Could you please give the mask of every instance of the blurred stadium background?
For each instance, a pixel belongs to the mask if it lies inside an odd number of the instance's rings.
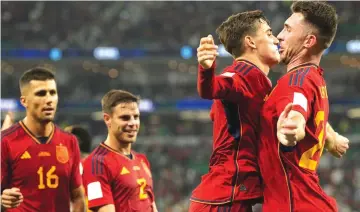
[[[147,154],[151,163],[155,187],[156,201],[160,211],[171,212],[187,211],[189,195],[206,171],[212,145],[212,127],[208,113],[212,101],[200,100],[196,90],[197,67],[196,50],[200,37],[210,33],[215,36],[215,29],[223,20],[231,14],[247,10],[262,9],[270,21],[275,34],[279,33],[289,13],[290,1],[266,2],[88,2],[7,2],[1,1],[1,106],[2,118],[7,110],[16,111],[17,121],[24,115],[18,101],[19,93],[18,82],[19,76],[26,70],[36,65],[48,67],[56,71],[60,100],[56,123],[63,127],[72,124],[78,124],[87,128],[93,134],[92,148],[105,138],[106,129],[101,119],[100,100],[104,93],[111,89],[124,89],[142,96],[141,132],[134,149]],[[360,6],[360,2],[330,2],[336,6],[340,18],[340,22],[336,39],[322,60],[331,106],[330,122],[338,132],[347,136],[351,142],[350,149],[343,159],[334,159],[326,153],[323,154],[319,170],[321,183],[328,194],[336,198],[341,212],[351,212],[360,211],[360,19],[357,11]],[[218,60],[218,71],[233,61],[221,47]],[[279,65],[273,69],[270,77],[274,85],[285,67]]]

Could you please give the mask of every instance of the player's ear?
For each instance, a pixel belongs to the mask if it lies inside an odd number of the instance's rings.
[[[316,45],[317,43],[317,39],[315,35],[309,34],[311,35],[307,35],[307,36],[304,43],[304,47],[306,48],[310,48]]]
[[[23,107],[27,108],[27,101],[25,96],[20,96],[20,102]]]
[[[244,41],[244,45],[250,47],[252,49],[256,49],[256,45],[254,39],[250,36],[245,36]]]
[[[104,121],[108,128],[109,127],[110,129],[111,123],[111,118],[109,114],[107,113],[103,113],[103,117]]]

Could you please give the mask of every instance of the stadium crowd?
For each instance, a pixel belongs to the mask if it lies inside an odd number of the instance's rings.
[[[3,47],[48,48],[56,47],[63,48],[94,48],[98,46],[115,46],[123,48],[131,48],[135,46],[152,49],[167,48],[177,49],[183,45],[197,46],[202,32],[214,32],[216,27],[230,14],[248,10],[257,9],[263,10],[270,21],[275,34],[280,31],[289,12],[290,1],[255,1],[233,2],[206,2],[206,6],[201,2],[170,2],[148,1],[146,2],[40,2],[12,3],[6,2],[2,3],[2,37]],[[360,7],[359,2],[340,2],[332,2],[336,7],[340,18],[337,40],[349,40],[359,38],[360,32],[360,20],[356,9]],[[167,20],[165,25],[163,20]]]

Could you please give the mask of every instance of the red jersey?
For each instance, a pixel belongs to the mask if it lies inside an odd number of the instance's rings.
[[[327,196],[320,186],[318,176],[316,173],[317,166],[324,147],[324,143],[326,135],[326,125],[328,120],[329,106],[325,81],[323,77],[323,70],[315,65],[311,64],[304,64],[293,69],[280,78],[277,85],[271,93],[264,105],[262,111],[261,127],[262,131],[259,147],[259,164],[264,183],[264,202],[263,211],[280,212],[292,211],[301,212],[315,211],[320,212],[328,212],[337,211],[335,202],[332,198]],[[306,123],[306,135],[304,139],[299,142],[293,147],[286,147],[281,145],[278,141],[276,133],[277,129],[277,120],[287,104],[293,102],[293,110],[300,112],[305,117]]]
[[[199,65],[198,88],[200,96],[207,99],[214,99],[210,114],[213,122],[213,152],[210,159],[209,166],[209,172],[202,177],[200,185],[193,192],[190,200],[197,202],[209,204],[223,204],[238,200],[257,198],[262,196],[261,182],[257,160],[257,138],[259,123],[259,115],[265,96],[271,91],[271,82],[261,70],[251,63],[242,59],[241,61],[234,61],[232,65],[225,68],[222,74],[218,76],[214,76],[214,66],[209,70],[205,70]]]
[[[152,204],[154,202],[153,183],[149,163],[145,155],[132,151],[132,159],[129,158],[119,153],[103,143],[101,143],[83,162],[84,167],[83,178],[85,188],[88,200],[89,209],[110,204],[114,204],[117,212],[131,212],[136,211],[149,212],[153,211]]]
[[[24,124],[20,121],[8,129],[2,132],[1,139],[1,190],[14,187],[19,188],[24,197],[24,201],[16,208],[6,210],[12,212],[27,211],[48,211],[50,212],[59,211],[63,212],[70,211],[70,195],[72,190],[78,188],[82,185],[82,181],[79,168],[80,162],[80,153],[78,143],[75,136],[65,132],[55,125],[51,134],[45,144],[41,144],[37,138],[28,130]]]

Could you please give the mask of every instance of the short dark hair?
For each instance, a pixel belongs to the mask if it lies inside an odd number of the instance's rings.
[[[121,90],[113,90],[115,89],[111,90],[107,93],[104,96],[101,101],[102,105],[102,108],[103,112],[110,114],[112,114],[112,109],[121,103],[128,103],[137,102],[135,103],[139,104],[140,97],[136,96],[133,94],[127,91]]]
[[[24,72],[19,81],[20,90],[25,86],[31,82],[29,81],[36,80],[43,81],[50,80],[54,80],[55,78],[55,77],[54,73],[50,70],[46,68],[42,67],[37,67],[33,68]]]
[[[249,11],[235,14],[229,17],[216,29],[216,33],[218,34],[220,41],[228,52],[235,57],[238,57],[242,55],[244,51],[243,44],[243,38],[247,35],[252,35],[256,33],[259,25],[263,19],[268,25],[269,23],[268,19],[265,16],[262,11],[258,10],[253,11]]]
[[[79,147],[81,152],[89,153],[91,150],[91,146],[92,140],[91,142],[91,137],[90,133],[86,129],[81,126],[77,125],[71,125],[73,126],[69,126],[64,129],[65,131],[74,135],[77,137],[79,143]]]
[[[338,23],[338,18],[335,7],[325,2],[317,1],[297,1],[292,4],[291,9],[293,13],[301,13],[304,17],[306,21],[315,27],[318,31],[318,36],[317,38],[321,48],[324,49],[328,48],[331,44],[336,34]]]

